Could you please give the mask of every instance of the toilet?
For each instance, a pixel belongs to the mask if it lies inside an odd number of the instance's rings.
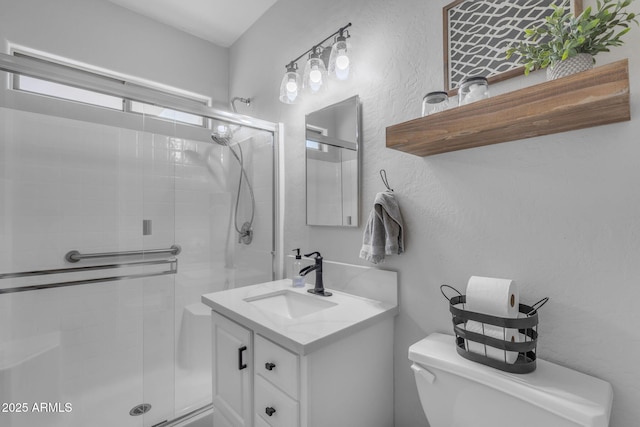
[[[454,336],[435,333],[409,347],[409,358],[413,363],[411,367],[414,373],[421,402],[431,427],[540,427],[544,426],[563,427],[607,427],[609,423],[613,394],[611,385],[607,382],[549,362],[538,359],[536,371],[526,374],[511,374],[466,359],[457,354]]]

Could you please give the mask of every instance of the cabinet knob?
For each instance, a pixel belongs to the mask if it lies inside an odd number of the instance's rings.
[[[271,407],[266,407],[265,409],[265,413],[269,416],[271,417],[276,411],[275,408]]]
[[[265,364],[265,369],[270,371],[274,369],[277,366],[274,363],[268,362],[266,363]]]

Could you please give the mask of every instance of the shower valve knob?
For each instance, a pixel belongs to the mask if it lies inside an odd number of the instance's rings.
[[[266,363],[265,364],[265,369],[271,371],[277,366],[274,363],[268,362]]]

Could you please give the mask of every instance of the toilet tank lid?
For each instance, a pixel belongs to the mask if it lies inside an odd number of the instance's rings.
[[[579,426],[598,427],[608,427],[613,395],[611,384],[591,376],[537,358],[537,367],[534,372],[526,374],[513,374],[501,371],[466,359],[457,354],[455,336],[435,333],[409,347],[409,359],[427,369],[431,367],[477,382],[523,400],[542,409],[574,422]]]

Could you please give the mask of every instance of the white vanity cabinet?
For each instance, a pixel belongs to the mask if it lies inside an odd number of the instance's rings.
[[[306,354],[298,353],[273,342],[256,331],[235,322],[213,311],[213,355],[214,427],[240,426],[271,427],[319,427],[338,426],[361,427],[387,427],[393,423],[393,317],[388,317],[318,348]],[[240,369],[244,363],[248,367]]]
[[[393,425],[393,343],[394,317],[398,314],[397,295],[397,273],[383,270],[326,261],[325,279],[334,295],[327,298],[308,293],[306,288],[293,288],[291,279],[284,279],[210,293],[202,296],[202,302],[212,309],[212,334],[214,427],[387,427]]]
[[[212,355],[213,363],[212,367],[213,379],[212,385],[213,389],[214,423],[215,427],[252,427],[253,397],[253,388],[252,331],[212,311]]]

